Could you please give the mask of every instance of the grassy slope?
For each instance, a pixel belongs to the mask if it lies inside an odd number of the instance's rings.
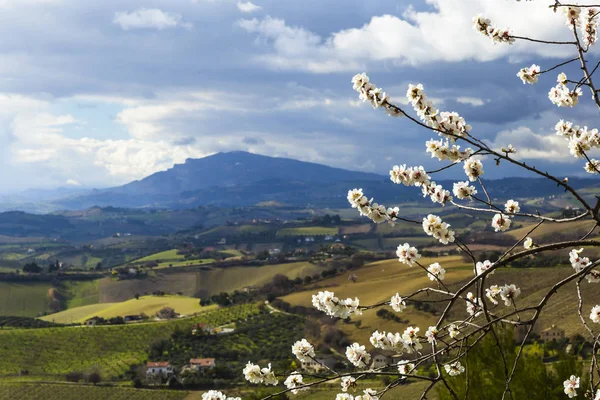
[[[161,260],[183,260],[185,256],[177,254],[178,249],[173,249],[171,250],[165,251],[157,253],[144,257],[140,259],[136,260],[136,262],[143,262]]]
[[[174,321],[108,326],[0,330],[0,375],[13,375],[26,368],[32,375],[62,375],[71,371],[88,371],[96,368],[106,377],[119,375],[128,370],[130,364],[143,362],[147,356],[147,350],[154,341],[168,338],[176,329],[190,329],[196,324],[201,322],[219,326],[245,318],[251,313],[258,313],[258,308],[253,305],[243,305],[207,312],[196,317],[173,320]]]
[[[0,315],[6,315],[36,317],[40,312],[48,311],[48,306],[50,302],[49,291],[51,288],[51,283],[18,283],[0,282]]]
[[[133,299],[119,303],[104,303],[79,307],[46,316],[40,319],[59,323],[82,322],[94,316],[106,318],[144,313],[150,316],[165,307],[171,307],[177,312],[184,315],[207,311],[216,307],[212,306],[206,307],[201,307],[197,298],[181,296],[144,296],[137,299]]]
[[[156,276],[145,279],[115,280],[107,277],[99,281],[100,302],[120,302],[130,299],[137,293],[141,295],[159,290],[167,292],[181,292],[185,295],[192,296],[202,290],[205,294],[210,295],[224,291],[229,292],[251,285],[262,285],[271,279],[275,274],[285,274],[291,278],[302,277],[321,271],[319,267],[307,262],[297,262],[284,264],[267,265],[259,267],[238,267],[216,268],[205,271],[180,272],[175,273],[156,271]]]
[[[281,298],[294,305],[300,305],[311,307],[311,296],[319,290],[327,289],[333,291],[339,298],[358,297],[361,303],[366,305],[375,303],[389,299],[394,293],[406,294],[428,285],[437,286],[428,279],[424,271],[417,267],[409,267],[394,260],[386,260],[370,264],[354,272],[358,278],[356,283],[349,282],[346,274],[319,282],[319,289],[295,293]],[[353,321],[361,321],[361,326],[357,327],[353,324],[336,323],[338,327],[350,335],[351,339],[363,343],[368,343],[368,338],[375,329],[400,331],[410,324],[423,327],[433,321],[434,315],[410,308],[400,316],[410,321],[404,325],[379,318],[374,311],[368,311],[359,317],[352,317]],[[447,270],[445,282],[450,283],[462,281],[472,274],[472,267],[465,267],[460,256],[448,256],[431,259],[423,258],[420,262],[426,266],[431,263],[438,262]]]
[[[180,400],[185,398],[189,394],[184,391],[152,390],[137,389],[120,387],[104,387],[70,384],[43,384],[11,383],[0,385],[0,398],[5,399],[55,400],[79,400],[83,399],[90,400],[120,399],[137,400]]]

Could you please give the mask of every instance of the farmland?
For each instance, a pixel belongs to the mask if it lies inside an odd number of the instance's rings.
[[[178,314],[186,315],[208,311],[215,306],[201,307],[198,299],[184,296],[144,296],[137,299],[133,299],[119,303],[103,303],[79,307],[46,316],[40,319],[60,323],[72,323],[83,322],[92,317],[96,316],[108,319],[112,317],[120,316],[145,314],[151,316],[164,307],[172,307]]]
[[[22,283],[0,282],[0,315],[7,315],[36,317],[41,313],[49,310],[49,305],[51,301],[50,290],[52,287],[50,283]]]
[[[313,227],[303,227],[285,228],[281,229],[277,232],[277,236],[294,236],[317,235],[335,235],[339,232],[337,227],[325,227],[315,226]]]
[[[57,400],[78,400],[82,399],[91,400],[119,399],[126,400],[181,400],[186,398],[189,392],[181,391],[155,390],[149,390],[118,387],[104,387],[88,385],[35,383],[5,383],[0,385],[0,398],[5,399]]]
[[[105,376],[119,376],[129,369],[129,365],[143,362],[147,357],[147,349],[155,341],[168,338],[176,329],[190,329],[196,324],[201,322],[218,326],[244,319],[249,315],[259,313],[255,305],[243,305],[208,312],[192,318],[184,318],[171,321],[111,326],[75,327],[0,330],[0,375],[18,374],[21,370],[28,370],[30,375],[62,375],[72,371],[88,371],[97,369]]]

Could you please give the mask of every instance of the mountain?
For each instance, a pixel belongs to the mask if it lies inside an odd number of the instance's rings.
[[[218,154],[199,159],[189,159],[184,163],[122,186],[81,192],[65,192],[63,197],[57,196],[61,191],[46,196],[44,202],[34,203],[13,203],[8,207],[0,205],[0,210],[16,210],[42,212],[64,209],[79,210],[97,206],[102,207],[186,209],[202,206],[225,207],[240,207],[257,205],[261,203],[280,204],[292,207],[332,208],[347,207],[346,194],[349,189],[362,187],[367,195],[375,197],[376,201],[385,204],[398,204],[410,202],[423,202],[431,205],[428,199],[424,199],[418,189],[392,184],[387,176],[377,174],[346,170],[313,163],[236,151]],[[543,178],[505,178],[497,180],[486,180],[486,186],[490,196],[498,199],[544,197],[565,193],[553,183]],[[575,188],[591,188],[587,192],[590,197],[599,192],[597,180],[571,177],[570,184]],[[450,191],[453,181],[437,181]]]
[[[344,199],[349,186],[362,182],[380,183],[388,181],[386,177],[377,174],[353,171],[285,158],[263,156],[246,152],[237,151],[217,154],[199,159],[189,159],[183,164],[178,164],[171,168],[119,187],[91,191],[83,195],[71,197],[55,202],[65,208],[73,209],[95,206],[187,208],[200,205],[241,206],[252,205],[265,201],[277,201],[290,205],[325,204],[340,203],[335,198]]]

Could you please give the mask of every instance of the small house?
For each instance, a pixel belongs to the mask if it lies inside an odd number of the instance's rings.
[[[124,321],[126,322],[130,322],[142,320],[143,319],[141,315],[128,315],[124,317]]]
[[[154,376],[161,375],[165,377],[171,376],[173,373],[173,369],[169,362],[148,362],[146,366],[146,374],[150,376]]]
[[[86,326],[93,326],[97,324],[99,322],[103,321],[103,318],[102,318],[95,316],[91,318],[86,320],[85,323]]]
[[[189,362],[190,368],[196,371],[205,371],[203,370],[214,368],[216,364],[214,358],[194,358],[189,360]]]
[[[379,353],[374,353],[372,354],[371,355],[371,367],[372,369],[376,369],[384,367],[392,364],[393,362],[392,358],[386,355]]]
[[[559,328],[555,325],[552,325],[552,326],[544,330],[541,334],[542,340],[547,341],[557,341],[565,338],[565,332],[564,330]]]

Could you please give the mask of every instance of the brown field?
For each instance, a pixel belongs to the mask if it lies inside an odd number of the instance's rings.
[[[373,225],[371,224],[363,224],[359,225],[341,226],[340,225],[339,232],[340,235],[353,234],[369,233]]]

